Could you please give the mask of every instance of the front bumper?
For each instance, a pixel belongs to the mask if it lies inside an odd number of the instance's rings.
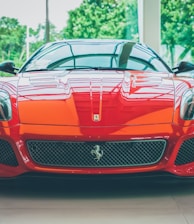
[[[192,128],[184,128],[167,124],[157,124],[159,125],[133,126],[134,127],[127,126],[120,128],[113,127],[99,128],[85,128],[62,126],[50,126],[26,125],[18,125],[11,128],[6,127],[0,128],[1,134],[0,143],[6,144],[10,147],[5,146],[1,147],[0,162],[0,177],[13,177],[28,173],[56,174],[69,175],[106,175],[123,175],[143,173],[163,172],[184,177],[194,177],[194,134]],[[154,162],[145,164],[136,164],[121,166],[118,165],[112,166],[110,161],[109,165],[105,166],[100,165],[80,166],[69,165],[43,164],[34,159],[32,155],[30,154],[27,145],[27,141],[32,141],[57,142],[88,142],[91,144],[95,143],[95,145],[104,142],[125,142],[130,141],[135,142],[142,141],[146,142],[153,141],[166,141],[165,149],[160,158]],[[54,149],[54,153],[50,154],[57,157],[57,149]],[[153,149],[150,148],[150,155],[153,155]],[[140,150],[138,156],[144,155]],[[85,157],[84,153],[80,155],[80,157]],[[94,162],[98,165],[98,160]],[[46,153],[42,155],[46,157]],[[9,147],[9,153],[7,152]]]

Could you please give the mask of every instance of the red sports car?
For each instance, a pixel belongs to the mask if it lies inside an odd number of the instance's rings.
[[[194,80],[190,71],[194,69],[193,63],[181,62],[173,72],[155,52],[148,47],[138,43],[130,42],[126,40],[65,40],[46,44],[34,53],[28,61],[18,71],[15,67],[13,62],[4,62],[0,64],[0,70],[16,75],[12,77],[1,77],[0,82],[0,177],[14,177],[31,173],[85,175],[115,175],[151,173],[168,173],[177,176],[194,176]]]

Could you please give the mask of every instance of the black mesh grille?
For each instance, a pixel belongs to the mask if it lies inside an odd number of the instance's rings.
[[[0,164],[2,164],[10,166],[14,166],[14,167],[18,165],[18,163],[15,155],[13,150],[11,146],[8,142],[4,140],[0,140]]]
[[[30,154],[34,162],[38,164],[47,166],[82,167],[114,167],[135,166],[139,166],[153,164],[157,163],[161,158],[164,152],[166,144],[166,141],[162,140],[151,140],[119,142],[75,142],[53,141],[41,141],[31,140],[27,142],[27,147]]]
[[[194,162],[194,139],[191,139],[184,141],[181,146],[178,153],[175,163],[177,165],[181,165],[189,163]]]

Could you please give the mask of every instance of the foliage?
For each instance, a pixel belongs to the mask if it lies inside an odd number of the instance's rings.
[[[37,28],[37,29],[33,30],[35,29],[30,28],[30,33],[29,31],[30,39],[30,54],[32,54],[34,52],[41,46],[45,43],[45,25],[39,24]],[[56,31],[56,27],[52,24],[50,24],[50,41],[54,41],[59,40],[63,37]]]
[[[1,32],[0,39],[0,59],[1,61],[8,60],[13,60],[18,63],[23,60],[24,60],[24,54],[25,48],[24,50],[25,40],[25,33],[26,31],[25,26],[21,26],[17,20],[17,19],[5,17],[2,17],[0,20],[0,34]]]
[[[138,40],[137,0],[84,0],[79,7],[69,12],[69,18],[66,27],[60,32],[56,32],[56,27],[52,24],[50,24],[50,41],[59,40],[65,38],[110,38]],[[162,44],[165,45],[170,53],[171,65],[174,65],[175,48],[177,45],[181,46],[183,50],[180,54],[178,60],[183,60],[189,53],[194,63],[194,13],[193,0],[161,0],[161,30]],[[0,62],[6,60],[14,60],[16,67],[20,67],[26,59],[26,31],[27,27],[20,24],[17,19],[5,17],[1,17],[0,20]],[[45,41],[45,25],[39,24],[39,26],[35,29],[30,28],[29,32],[30,40],[30,54],[40,47]]]
[[[64,38],[100,38],[135,39],[137,38],[137,30],[138,32],[137,23],[137,1],[135,0],[125,1],[127,0],[83,0],[83,1],[79,8],[76,9],[69,12],[69,19],[66,27],[63,31]]]
[[[180,53],[179,60],[185,59],[183,58],[190,52],[193,59],[194,61],[194,9],[193,0],[162,0],[161,3],[162,8],[161,11],[161,20],[162,40],[162,44],[165,44],[170,53],[171,63],[173,66],[174,62],[174,57],[175,45],[179,45],[185,48],[181,54]]]
[[[0,20],[0,61],[11,60],[15,62],[16,66],[16,67],[20,67],[26,59],[26,40],[27,26],[20,25],[17,19],[6,17],[1,17]],[[29,54],[31,54],[36,50],[42,45],[44,44],[45,40],[44,41],[45,26],[40,24],[39,25],[36,30],[31,28],[30,27],[29,32],[30,50]],[[51,33],[50,38],[51,42],[61,38],[60,34],[56,31],[56,27],[52,24],[50,24],[50,29]],[[0,76],[2,76],[1,72]]]

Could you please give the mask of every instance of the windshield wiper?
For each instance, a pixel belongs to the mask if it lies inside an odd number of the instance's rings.
[[[26,70],[23,72],[33,72],[46,71],[52,71],[49,69],[46,68],[42,69],[36,69]]]
[[[95,67],[87,66],[76,66],[74,67],[70,66],[72,67],[67,68],[69,67],[64,67],[65,70],[81,70],[88,69],[91,70],[89,69],[96,70],[96,68]]]
[[[117,67],[113,68],[107,67],[100,67],[84,66],[74,67],[70,66],[72,67],[67,68],[69,67],[60,68],[46,69],[48,68],[41,69],[37,69],[25,70],[25,72],[33,72],[48,71],[57,71],[57,70],[59,71],[64,70],[68,71],[79,70],[96,70],[101,71],[99,70],[117,71],[121,70],[123,71],[128,70],[132,70],[134,69],[125,68],[121,68]]]
[[[117,70],[115,71],[120,70],[132,70],[134,69],[125,68],[121,68],[117,67],[113,68],[107,67],[96,67],[85,66],[81,67],[77,67],[67,68],[65,70],[71,71],[72,70],[82,70],[86,69],[93,70],[114,70],[112,71]]]

